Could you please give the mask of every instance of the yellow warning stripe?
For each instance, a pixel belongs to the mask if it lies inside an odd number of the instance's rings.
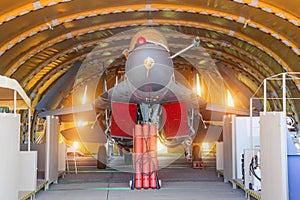
[[[261,198],[260,194],[255,193],[254,191],[249,189],[245,189],[244,185],[239,182],[238,180],[234,179],[233,181],[236,185],[242,189],[248,194],[258,200],[261,200]]]
[[[253,197],[257,199],[257,200],[261,200],[261,196],[253,192],[252,190],[246,189],[246,192],[252,196]]]
[[[32,196],[37,192],[41,190],[43,188],[48,184],[48,181],[46,181],[38,187],[37,188],[36,190],[29,193],[22,197],[21,200],[26,200]]]

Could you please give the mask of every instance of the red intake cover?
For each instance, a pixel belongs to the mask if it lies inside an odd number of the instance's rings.
[[[183,137],[188,136],[189,131],[188,126],[188,115],[187,106],[185,102],[175,102],[173,103],[164,104],[162,105],[163,109],[163,117],[165,122],[164,126],[165,134],[166,139],[170,139],[178,137]]]
[[[136,120],[136,112],[137,106],[136,104],[132,104],[120,102],[112,102],[112,111],[111,132],[111,136],[114,137],[132,138],[133,130]]]

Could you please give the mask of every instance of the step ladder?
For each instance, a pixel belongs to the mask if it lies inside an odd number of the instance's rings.
[[[75,173],[76,174],[78,173],[77,166],[77,162],[76,149],[72,146],[68,147],[67,146],[65,158],[66,159],[67,173],[70,173],[70,166],[69,168],[70,163],[68,162],[72,161],[74,163],[74,167]]]

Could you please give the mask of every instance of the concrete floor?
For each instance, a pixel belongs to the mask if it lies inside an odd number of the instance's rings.
[[[196,200],[245,200],[245,192],[239,189],[236,190],[232,189],[232,185],[228,183],[224,183],[222,178],[218,178],[214,168],[200,169],[192,169],[190,165],[185,162],[184,159],[180,159],[167,168],[164,168],[159,171],[159,177],[162,181],[162,188],[159,190],[130,190],[128,183],[131,177],[131,174],[127,172],[121,172],[113,169],[101,170],[97,170],[96,167],[84,165],[79,167],[79,174],[69,173],[63,179],[59,179],[59,184],[51,184],[48,191],[41,191],[36,194],[36,199],[41,200],[51,200],[55,199],[68,200],[80,200],[84,199],[93,200],[131,200],[138,199],[147,200],[151,199],[160,200],[181,199]]]
[[[133,191],[129,189],[128,184],[124,183],[87,183],[73,184],[53,185],[48,192],[38,192],[35,199],[44,200],[62,199],[67,200],[80,200],[85,199],[94,200],[128,200],[139,199],[146,200],[150,199],[163,200],[178,199],[201,200],[245,200],[244,193],[240,190],[233,190],[230,184],[219,182],[165,182],[161,190],[135,190]]]

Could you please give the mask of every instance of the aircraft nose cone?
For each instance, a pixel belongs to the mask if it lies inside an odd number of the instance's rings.
[[[169,53],[164,48],[154,44],[143,44],[132,51],[129,55],[125,68],[127,78],[134,87],[139,90],[145,92],[153,91],[154,92],[158,91],[167,86],[170,81],[174,71],[173,67],[173,63],[170,57]]]

